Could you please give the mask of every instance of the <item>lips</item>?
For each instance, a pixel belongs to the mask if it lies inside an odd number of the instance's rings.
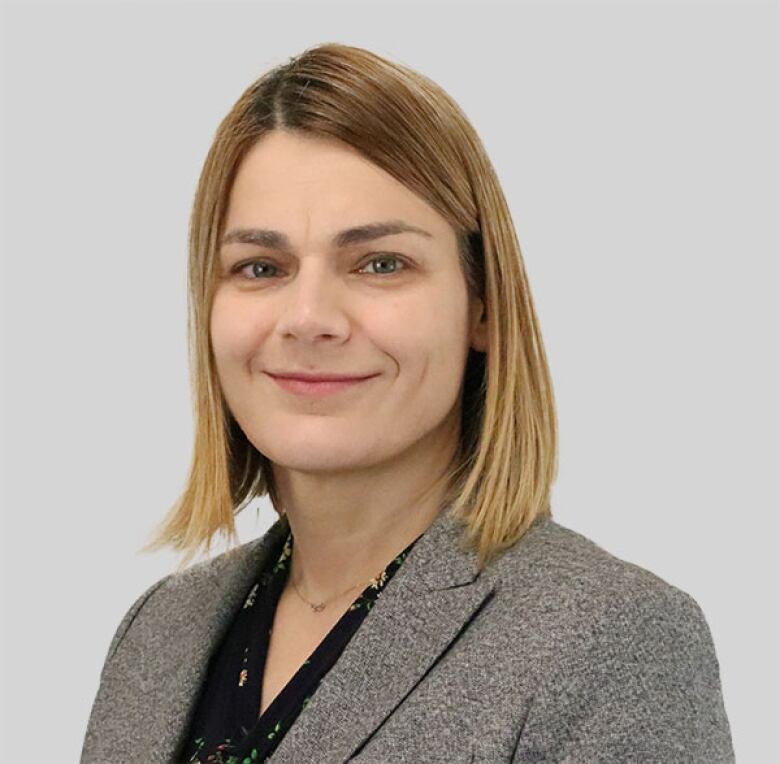
[[[336,379],[330,379],[314,378],[314,380],[278,376],[268,373],[269,377],[275,381],[277,385],[288,392],[301,396],[320,397],[357,388],[379,375],[371,375],[367,377],[343,377]]]
[[[365,379],[375,376],[374,374],[364,375],[329,374],[330,373],[310,374],[299,372],[267,372],[270,376],[280,379],[287,379],[303,381],[312,383],[325,382],[359,381]]]

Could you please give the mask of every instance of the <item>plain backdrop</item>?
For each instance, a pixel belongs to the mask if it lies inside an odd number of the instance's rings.
[[[496,3],[156,2],[3,3],[1,20],[2,364],[0,403],[2,442],[0,757],[5,762],[77,762],[108,643],[124,612],[146,587],[175,568],[173,553],[136,554],[183,487],[193,444],[186,348],[186,233],[196,181],[217,125],[244,89],[265,71],[321,41],[355,44],[412,67],[440,83],[459,102],[481,136],[502,183],[520,239],[555,384],[560,426],[560,474],[553,493],[553,518],[691,594],[704,610],[717,649],[724,697],[739,763],[780,761],[778,742],[778,410],[778,134],[778,4],[752,2]],[[238,519],[242,543],[264,533],[276,516],[263,500]]]

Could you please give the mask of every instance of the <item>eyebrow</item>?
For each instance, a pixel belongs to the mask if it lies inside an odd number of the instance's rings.
[[[411,225],[401,220],[390,220],[366,224],[346,229],[339,232],[332,237],[332,244],[336,247],[341,248],[356,244],[370,241],[387,236],[403,233],[414,233],[429,238],[434,238],[431,233],[416,226]],[[221,239],[221,245],[233,243],[247,243],[287,252],[291,251],[292,247],[288,238],[284,233],[270,229],[260,228],[238,228],[230,231]]]

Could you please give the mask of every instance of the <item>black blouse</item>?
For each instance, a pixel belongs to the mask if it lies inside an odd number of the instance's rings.
[[[422,534],[413,541],[374,578],[352,604],[259,718],[263,674],[275,610],[289,573],[289,561],[293,547],[293,536],[290,530],[283,543],[268,555],[269,563],[259,574],[221,642],[211,657],[207,673],[186,738],[183,761],[213,764],[256,764],[267,760],[308,702],[321,680],[335,663],[386,585]]]

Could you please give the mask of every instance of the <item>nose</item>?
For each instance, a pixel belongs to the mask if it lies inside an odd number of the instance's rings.
[[[303,341],[312,342],[323,336],[338,339],[342,339],[348,336],[350,323],[345,307],[346,296],[339,278],[324,264],[309,257],[308,267],[301,266],[294,278],[280,289],[279,296],[276,331],[283,336],[293,336]]]

